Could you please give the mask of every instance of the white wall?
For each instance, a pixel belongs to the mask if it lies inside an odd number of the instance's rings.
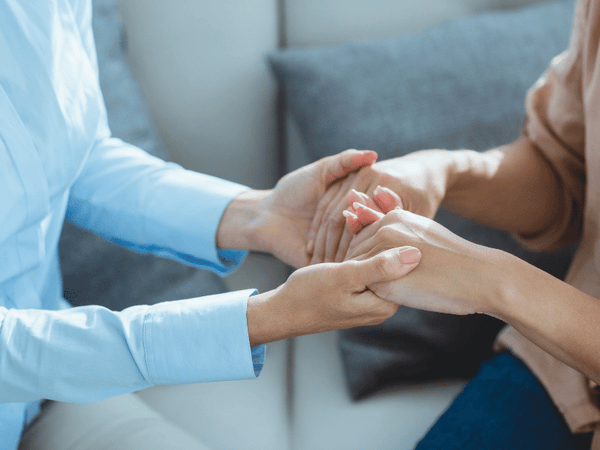
[[[145,93],[155,126],[163,144],[173,160],[188,168],[235,181],[257,188],[271,187],[275,180],[276,167],[274,105],[274,87],[264,61],[265,53],[277,47],[277,0],[120,0],[120,10],[128,35],[130,64]]]

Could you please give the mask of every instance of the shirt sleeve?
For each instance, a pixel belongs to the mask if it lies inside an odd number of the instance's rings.
[[[115,138],[105,138],[97,141],[71,189],[66,219],[111,241],[141,253],[151,253],[199,267],[208,268],[223,276],[235,269],[243,260],[247,252],[239,250],[221,250],[216,248],[216,233],[225,208],[234,197],[248,188],[242,185],[184,169],[179,165],[161,160],[136,147]]]
[[[250,348],[248,336],[246,313],[247,298],[255,292],[248,290],[199,298],[157,304],[135,306],[116,313],[100,306],[79,307],[59,311],[7,309],[0,306],[0,403],[23,402],[44,398],[67,402],[87,403],[156,385],[163,385],[252,378],[258,375],[264,361],[265,345]]]
[[[585,163],[584,154],[585,132],[582,86],[582,43],[585,15],[589,0],[577,1],[574,26],[569,47],[566,51],[554,58],[547,70],[528,92],[526,100],[526,117],[523,127],[523,132],[550,165],[560,180],[566,213],[560,220],[547,229],[534,235],[518,235],[517,237],[528,247],[537,250],[547,250],[576,240],[579,236],[581,228],[585,186]]]

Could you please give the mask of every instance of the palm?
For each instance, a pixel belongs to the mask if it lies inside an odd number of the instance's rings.
[[[260,228],[263,234],[261,238],[267,249],[283,261],[295,267],[304,267],[310,262],[306,247],[311,224],[319,203],[330,185],[350,173],[373,163],[377,157],[376,152],[368,151],[347,150],[336,155],[324,158],[316,162],[301,168],[283,177],[277,184],[266,201],[263,221]]]
[[[308,234],[318,202],[325,191],[325,187],[319,178],[319,172],[311,165],[284,176],[277,184],[270,199],[270,203],[267,208],[270,213],[265,226],[269,234],[269,239],[272,244],[272,253],[283,261],[295,267],[302,267],[308,264],[309,258],[306,248]]]

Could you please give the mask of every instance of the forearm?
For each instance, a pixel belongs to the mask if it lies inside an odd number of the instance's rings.
[[[442,206],[460,215],[490,226],[515,232],[525,235],[535,234],[548,228],[567,212],[559,180],[553,170],[529,140],[523,137],[513,143],[497,149],[482,153],[471,151],[451,151],[452,158],[447,166],[446,194]]]
[[[240,252],[218,252],[215,246],[215,236],[224,211],[232,199],[248,188],[242,185],[184,169],[172,163],[168,163],[120,140],[111,138],[98,141],[95,145],[70,191],[66,218],[73,223],[118,244],[141,253],[152,253],[188,264],[208,268],[222,275],[227,275],[245,256]]]
[[[496,291],[490,303],[490,308],[487,312],[510,324],[533,342],[560,360],[585,374],[596,382],[600,382],[600,305],[600,301],[526,263],[511,255],[505,254],[508,263],[503,266],[508,269],[503,273],[503,288]]]

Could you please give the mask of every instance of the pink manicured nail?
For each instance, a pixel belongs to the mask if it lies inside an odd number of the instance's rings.
[[[354,202],[352,206],[357,210],[360,208],[364,208],[364,204],[363,206],[362,204],[358,202]]]
[[[412,248],[401,251],[399,254],[400,259],[406,264],[414,264],[420,261],[421,257],[421,254],[419,250],[415,248]]]

